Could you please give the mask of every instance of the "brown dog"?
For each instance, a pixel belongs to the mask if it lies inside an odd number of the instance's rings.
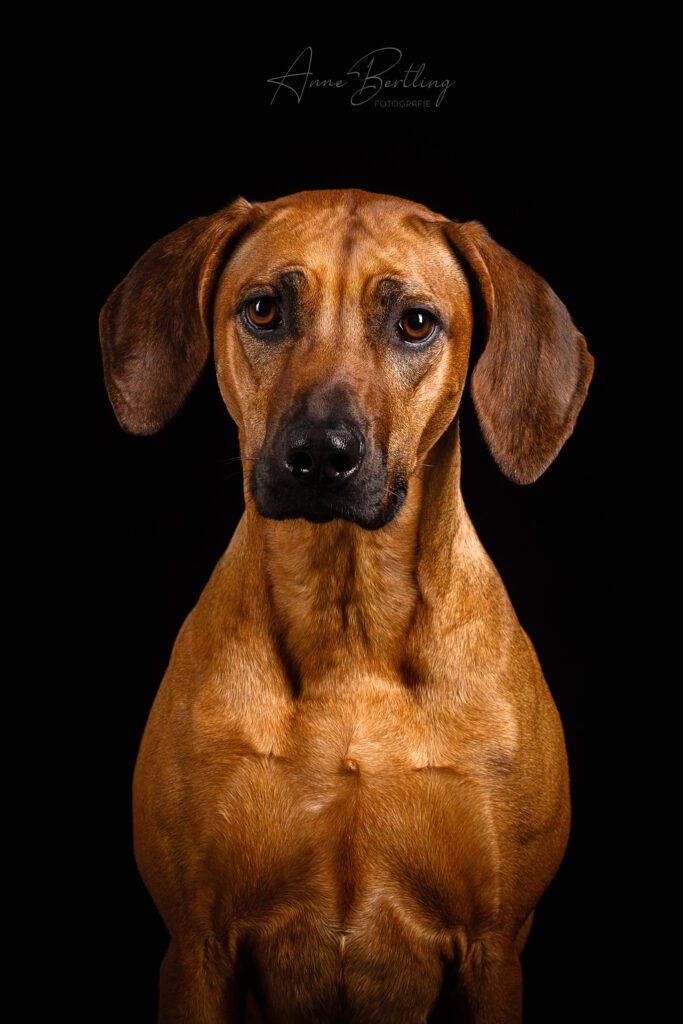
[[[486,344],[470,378],[475,407],[488,446],[505,475],[523,484],[539,477],[572,431],[594,363],[562,303],[543,280],[493,241],[478,222],[458,223],[402,199],[351,190],[310,192],[252,206],[242,198],[215,215],[192,221],[151,247],[108,300],[100,319],[107,387],[120,424],[132,433],[155,433],[173,416],[202,371],[213,341],[220,390],[240,432],[246,509],[229,547],[180,633],[143,738],[134,780],[135,847],[139,868],[172,936],[160,976],[162,1022],[328,1022],[521,1021],[520,955],[535,907],[562,860],[569,829],[568,775],[562,727],[534,653],[460,498],[458,416],[474,327],[482,330]]]

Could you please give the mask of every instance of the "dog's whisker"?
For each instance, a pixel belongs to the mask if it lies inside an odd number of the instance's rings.
[[[228,464],[238,462],[242,463],[249,462],[256,462],[261,461],[259,457],[238,456],[234,456],[219,460],[221,463]]]

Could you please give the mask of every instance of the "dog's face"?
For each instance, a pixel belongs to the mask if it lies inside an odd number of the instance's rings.
[[[320,523],[340,516],[371,530],[387,524],[401,507],[410,476],[455,415],[466,377],[472,321],[469,285],[437,218],[427,210],[409,202],[361,193],[336,192],[315,203],[307,193],[262,206],[263,217],[237,246],[219,279],[214,308],[214,342],[219,384],[228,407],[239,427],[252,497],[260,514],[270,518],[303,518]]]
[[[238,425],[248,480],[246,496],[263,516],[323,522],[339,516],[371,530],[389,523],[401,507],[409,479],[458,412],[475,324],[485,344],[470,377],[473,400],[485,439],[502,472],[518,483],[532,482],[547,468],[572,430],[592,376],[593,360],[561,301],[541,278],[495,242],[478,222],[457,223],[409,201],[355,190],[305,192],[260,205],[240,199],[216,214],[191,221],[150,247],[108,299],[99,318],[106,385],[120,423],[132,433],[153,434],[173,417],[196,381],[214,345],[219,384],[226,403]]]

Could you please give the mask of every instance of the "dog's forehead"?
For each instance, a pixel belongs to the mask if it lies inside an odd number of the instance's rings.
[[[341,284],[361,292],[369,279],[384,276],[402,278],[438,292],[455,276],[464,279],[441,226],[449,220],[419,204],[393,197],[353,190],[301,193],[268,203],[258,204],[263,216],[241,243],[231,259],[230,278],[237,288],[249,281],[289,267],[297,267],[309,272],[323,290]]]

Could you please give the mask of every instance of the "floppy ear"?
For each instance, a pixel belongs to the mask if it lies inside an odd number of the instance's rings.
[[[549,466],[572,431],[585,397],[593,370],[593,359],[587,350],[585,340],[574,326],[564,304],[541,277],[494,241],[479,222],[448,223],[445,231],[467,271],[475,302],[485,323],[485,347],[471,375],[471,390],[480,427],[491,452],[503,473],[516,483],[532,483]]]
[[[161,239],[144,254],[110,296],[101,311],[99,324],[106,387],[118,421],[125,430],[135,434],[149,435],[158,431],[176,414],[201,373],[211,349],[211,303],[215,284],[230,250],[257,212],[245,199],[238,198],[231,205],[211,216],[197,218]]]

